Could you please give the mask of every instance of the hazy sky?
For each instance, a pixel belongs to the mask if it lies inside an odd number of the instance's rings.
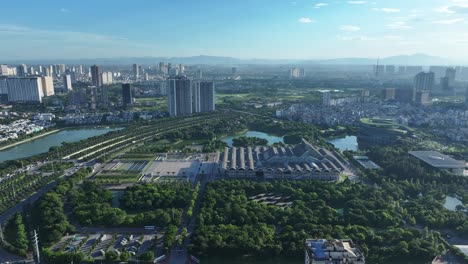
[[[348,1],[310,0],[114,0],[80,0],[76,1],[34,0],[2,1],[0,8],[0,60],[32,59],[128,57],[133,56],[184,56],[201,55],[230,56],[242,58],[271,58],[312,59],[346,57],[382,57],[403,54],[422,53],[454,59],[468,56],[468,0],[378,0],[374,1],[352,0]]]

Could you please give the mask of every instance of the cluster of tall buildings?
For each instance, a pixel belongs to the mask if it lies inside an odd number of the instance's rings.
[[[174,65],[172,63],[168,63],[160,62],[158,66],[158,70],[160,74],[164,75],[168,75],[171,77],[175,77],[181,75],[183,75],[185,72],[185,65],[182,64]]]
[[[180,76],[168,79],[167,84],[168,105],[168,109],[170,116],[174,116],[189,115],[194,113],[214,111],[215,109],[215,88],[213,82],[201,81],[194,81],[186,77]]]
[[[44,76],[40,77],[24,77],[20,78],[14,77],[0,78],[0,97],[3,102],[9,102],[16,103],[20,102],[27,103],[41,103],[44,96],[49,96],[54,95],[54,86],[52,78],[53,77]]]

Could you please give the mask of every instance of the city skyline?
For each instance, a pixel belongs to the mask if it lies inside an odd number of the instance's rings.
[[[384,57],[402,54],[424,53],[450,59],[468,56],[468,46],[463,44],[468,41],[468,36],[464,30],[468,22],[466,15],[468,8],[468,0],[365,1],[330,1],[326,0],[312,1],[271,1],[267,0],[241,1],[230,3],[207,0],[187,3],[179,0],[167,2],[158,1],[152,2],[136,1],[130,5],[123,1],[113,1],[111,5],[107,3],[92,3],[94,8],[89,8],[91,1],[65,3],[56,1],[31,2],[26,5],[8,1],[2,5],[5,14],[0,19],[0,35],[4,41],[0,45],[0,55],[5,60],[38,59],[72,59],[153,56],[193,56],[200,55],[237,57],[243,59],[323,59],[345,57]],[[176,20],[170,15],[175,12],[179,13]],[[17,17],[18,11],[24,15]],[[192,40],[188,46],[186,39]]]

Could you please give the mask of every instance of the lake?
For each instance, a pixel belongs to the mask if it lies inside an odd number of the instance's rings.
[[[69,143],[75,142],[92,137],[102,135],[112,131],[122,129],[120,128],[80,128],[76,129],[70,129],[62,130],[58,132],[33,140],[24,143],[11,148],[6,149],[0,152],[0,162],[25,158],[33,156],[44,153],[49,151],[50,147],[57,146],[61,146],[63,141]]]
[[[454,211],[456,210],[456,206],[461,205],[463,205],[462,201],[458,199],[455,197],[447,196],[445,200],[444,206],[447,210]]]
[[[239,134],[232,136],[228,136],[220,139],[223,141],[228,144],[229,147],[232,147],[233,141],[234,138],[238,138],[243,136],[246,137],[256,137],[260,138],[265,139],[267,140],[269,145],[271,145],[275,143],[284,143],[283,137],[280,137],[265,133],[256,131],[247,131],[247,132],[240,134]]]
[[[352,136],[347,136],[340,138],[336,138],[328,140],[327,141],[332,144],[338,149],[341,151],[349,150],[354,151],[355,151],[359,150],[359,146],[358,143],[357,138],[358,137],[350,135]]]

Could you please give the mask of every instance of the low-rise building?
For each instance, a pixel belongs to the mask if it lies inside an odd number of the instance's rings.
[[[251,178],[260,177],[274,179],[314,179],[334,181],[339,179],[341,173],[347,170],[348,162],[337,152],[314,146],[304,139],[300,143],[293,147],[239,147],[225,148],[224,152],[218,154],[218,161],[220,169],[225,177],[244,178]]]
[[[361,250],[354,244],[352,240],[348,239],[335,240],[319,239],[307,239],[305,243],[305,264],[365,264],[365,259],[364,255]]]

